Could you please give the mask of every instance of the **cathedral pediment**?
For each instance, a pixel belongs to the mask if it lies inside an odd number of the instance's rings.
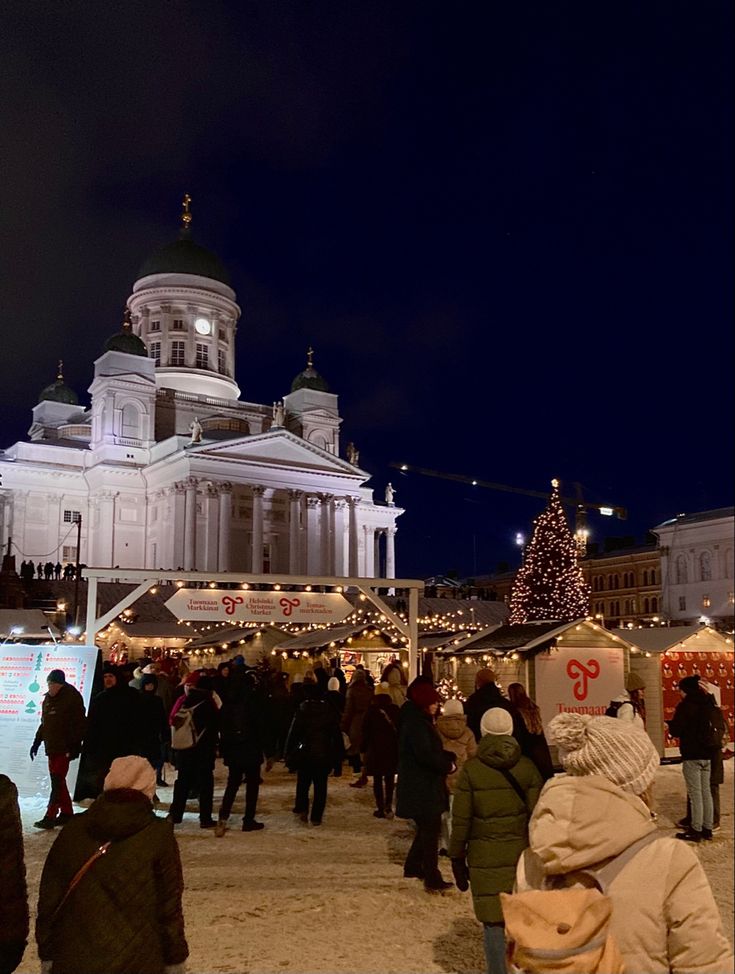
[[[254,463],[276,466],[285,466],[319,471],[332,474],[356,476],[356,468],[345,460],[283,429],[278,429],[263,434],[248,436],[217,443],[202,442],[187,447],[187,453],[198,457]]]

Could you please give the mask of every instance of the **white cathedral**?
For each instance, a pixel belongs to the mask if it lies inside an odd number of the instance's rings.
[[[10,537],[16,560],[75,562],[77,523],[81,518],[80,562],[95,567],[146,568],[395,578],[396,519],[403,511],[394,505],[389,484],[385,503],[376,504],[352,444],[341,458],[338,398],[314,368],[310,349],[306,367],[293,381],[290,392],[271,406],[243,401],[235,376],[235,342],[240,311],[225,268],[214,254],[191,240],[190,198],[186,196],[178,239],[156,251],[142,266],[127,302],[126,321],[95,362],[89,409],[81,406],[61,374],[40,395],[27,441],[0,451],[0,536],[5,550]]]

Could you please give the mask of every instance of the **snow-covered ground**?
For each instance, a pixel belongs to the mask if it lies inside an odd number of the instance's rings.
[[[187,969],[197,974],[299,972],[318,974],[445,972],[472,974],[485,970],[480,925],[475,921],[469,894],[427,895],[418,881],[402,879],[402,863],[412,834],[406,822],[374,819],[372,791],[348,788],[352,775],[329,780],[329,797],[323,826],[302,825],[291,812],[295,780],[278,765],[265,779],[257,815],[267,826],[259,833],[241,833],[239,819],[231,818],[231,829],[222,839],[199,829],[197,815],[191,811],[177,829],[184,869],[186,932],[191,952]],[[722,790],[722,830],[713,842],[696,847],[714,890],[726,931],[733,930],[733,763],[729,761]],[[662,766],[656,782],[660,827],[670,834],[685,808],[685,793],[680,766]],[[31,906],[34,911],[41,868],[55,833],[36,832],[31,825],[44,809],[24,804],[23,816],[26,834],[26,858]],[[35,973],[41,969],[32,943],[18,971]],[[219,766],[217,795],[222,792],[222,770]],[[170,799],[170,789],[161,789],[161,799]],[[445,878],[451,878],[448,862],[444,861]]]

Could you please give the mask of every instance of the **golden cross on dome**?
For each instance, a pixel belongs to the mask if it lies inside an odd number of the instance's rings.
[[[559,483],[558,479],[554,478],[551,482],[552,488],[557,489],[559,488]]]
[[[131,314],[129,308],[126,308],[124,314],[124,318],[122,326],[122,330],[125,332],[131,331],[132,327],[131,318]]]
[[[314,350],[310,345],[307,351],[307,365],[309,368],[313,368],[313,360]]]
[[[192,221],[192,215],[190,209],[191,198],[189,194],[185,192],[182,203],[182,213],[181,215],[182,225],[184,229],[188,229]]]
[[[63,381],[63,360],[60,359],[58,362],[57,379],[59,381]]]

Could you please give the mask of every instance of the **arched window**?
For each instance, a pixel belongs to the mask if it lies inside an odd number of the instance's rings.
[[[649,601],[648,597],[643,600],[643,608],[644,614],[645,614],[649,613],[650,609]]]
[[[688,575],[686,559],[684,555],[679,555],[676,560],[675,581],[676,584],[686,584],[688,581]]]
[[[655,568],[650,570],[650,584],[652,585],[656,584],[656,572]]]
[[[121,421],[121,436],[128,438],[138,438],[140,435],[140,413],[136,405],[132,403],[128,403],[122,408]]]
[[[657,612],[658,610],[658,601],[657,597],[652,597],[651,600],[651,611],[653,612]]]
[[[726,551],[725,556],[725,578],[733,578],[733,549],[731,548]]]
[[[598,590],[600,591],[604,591],[605,585],[605,581],[604,576],[599,576],[598,581],[599,582],[598,586]]]
[[[700,580],[705,581],[711,580],[712,576],[712,561],[710,552],[704,550],[699,557]]]

